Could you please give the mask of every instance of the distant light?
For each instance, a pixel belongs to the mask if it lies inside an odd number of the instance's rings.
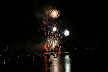
[[[6,64],[4,59],[3,62],[4,66]]]
[[[56,31],[58,29],[55,27],[53,27],[53,31]]]
[[[4,60],[3,64],[5,65],[6,64]]]
[[[66,53],[70,53],[68,52],[63,52]]]
[[[67,30],[65,30],[64,33],[65,36],[68,36],[69,35],[69,31]]]

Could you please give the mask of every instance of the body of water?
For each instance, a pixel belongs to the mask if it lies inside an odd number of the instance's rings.
[[[57,53],[56,52],[52,52],[36,53],[24,55],[20,55],[8,54],[8,56],[2,55],[4,54],[0,55],[0,68],[2,72],[22,72],[20,71],[27,72],[81,72],[79,71],[84,72],[100,72],[98,71],[104,72],[102,71],[106,72],[106,62],[105,64],[104,59],[102,59],[101,55],[95,52],[93,53],[80,54],[68,52],[61,52],[61,51]]]

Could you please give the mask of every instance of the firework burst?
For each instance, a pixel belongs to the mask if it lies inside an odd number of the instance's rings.
[[[62,32],[59,27],[59,26],[56,22],[56,17],[57,19],[60,15],[60,13],[57,9],[53,9],[49,8],[51,9],[47,9],[46,8],[45,13],[48,17],[45,18],[42,23],[41,28],[41,29],[47,37],[46,40],[44,47],[47,51],[58,50],[61,48],[61,45],[60,45],[62,41],[62,36],[63,36]],[[67,32],[63,34],[67,35],[70,33],[67,34]]]
[[[57,10],[55,9],[52,9],[45,11],[47,15],[50,15],[48,16],[49,18],[44,19],[41,26],[41,29],[47,37],[46,39],[46,43],[44,47],[45,47],[45,49],[49,51],[54,50],[58,48],[60,48],[60,44],[62,39],[62,34],[60,33],[62,33],[58,27],[58,25],[55,20],[55,18],[58,18],[60,14],[61,13]]]

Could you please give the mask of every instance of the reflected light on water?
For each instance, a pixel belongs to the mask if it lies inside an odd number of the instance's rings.
[[[4,59],[3,62],[4,66],[6,63]]]
[[[4,60],[3,64],[5,65],[6,64]]]
[[[56,58],[55,59],[53,55],[50,56],[50,60],[52,63],[50,68],[50,72],[62,72],[61,68],[62,70],[61,60],[60,62],[60,57],[59,56]]]
[[[54,52],[49,52],[51,53],[46,53],[44,54],[50,54],[50,56],[48,59],[47,55],[44,56],[44,67],[45,65],[44,70],[46,72],[71,72],[71,58],[69,58],[69,55],[67,55],[63,58],[61,58],[59,54],[61,54],[61,52],[56,53]],[[50,66],[46,63],[48,62],[52,62]]]
[[[65,64],[65,72],[71,72],[71,58],[70,60],[69,55],[66,55],[65,58],[65,62],[64,60]]]

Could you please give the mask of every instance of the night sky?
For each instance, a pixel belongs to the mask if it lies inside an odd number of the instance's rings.
[[[15,0],[11,1],[5,1],[1,4],[3,4],[1,8],[1,25],[0,23],[1,30],[0,37],[2,45],[11,45],[17,42],[20,42],[25,43],[29,41],[32,41],[37,43],[41,42],[41,41],[43,37],[42,33],[39,31],[42,20],[35,15],[38,10],[40,12],[43,7],[47,5],[50,5],[56,7],[61,13],[60,18],[59,16],[58,21],[61,21],[63,26],[67,28],[71,31],[71,35],[69,36],[67,41],[74,42],[80,42],[84,43],[87,41],[97,38],[99,39],[99,42],[104,43],[106,43],[107,27],[108,22],[107,21],[107,2],[101,1],[85,1],[67,0],[53,0],[55,1],[47,0]]]

